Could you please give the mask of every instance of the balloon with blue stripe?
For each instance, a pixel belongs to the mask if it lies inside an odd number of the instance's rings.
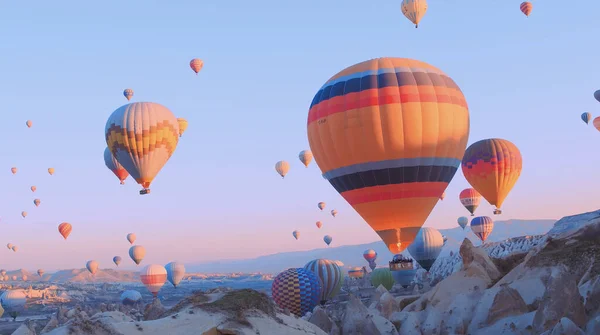
[[[440,232],[437,229],[429,227],[424,227],[419,230],[414,241],[408,246],[408,250],[411,256],[428,272],[441,252],[442,248],[444,245],[444,238]]]
[[[485,216],[481,216],[479,217],[475,217],[471,222],[471,228],[474,234],[478,237],[484,242],[489,236],[492,233],[494,226],[493,220],[489,217]]]

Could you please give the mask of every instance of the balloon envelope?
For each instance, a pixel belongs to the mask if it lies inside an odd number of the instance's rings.
[[[183,278],[185,274],[185,266],[181,263],[175,262],[171,262],[166,265],[165,268],[167,272],[167,280],[176,288],[179,284]]]
[[[426,0],[403,0],[401,6],[401,10],[404,16],[412,22],[417,27],[422,18],[426,13],[428,6]]]
[[[322,284],[316,274],[311,271],[301,268],[290,268],[278,274],[273,281],[272,286],[272,297],[275,302],[280,308],[289,310],[292,313],[299,317],[303,316],[308,312],[313,310],[318,303],[321,296],[322,288]]]
[[[86,265],[87,270],[93,275],[97,272],[99,265],[99,263],[98,262],[94,260],[91,260],[87,262]]]
[[[167,272],[165,268],[160,265],[152,264],[145,267],[140,273],[140,277],[141,281],[152,294],[155,298],[158,293],[163,286],[167,279]]]
[[[589,122],[592,118],[592,117],[591,113],[587,112],[585,112],[581,114],[581,119],[587,124],[589,124]]]
[[[306,166],[304,167],[308,167],[313,158],[313,155],[311,151],[309,150],[304,150],[299,153],[299,158],[301,162]]]
[[[146,251],[144,247],[139,245],[134,246],[130,247],[129,252],[130,257],[138,266],[142,261],[145,256],[146,252]]]
[[[471,222],[471,228],[474,234],[482,240],[484,243],[493,230],[494,226],[493,220],[489,217],[485,216],[475,217]]]
[[[460,203],[474,216],[474,212],[480,204],[481,200],[481,195],[475,189],[471,188],[467,188],[462,191],[459,195]]]
[[[72,231],[72,226],[70,223],[64,222],[60,224],[59,223],[58,230],[59,232],[63,237],[66,240],[71,233]]]
[[[285,176],[288,172],[290,168],[290,166],[288,162],[284,161],[280,161],[276,163],[275,168],[275,169],[279,175],[283,178],[285,177]]]
[[[429,227],[422,227],[415,239],[408,248],[410,255],[427,271],[429,271],[431,267],[441,252],[444,243],[444,239],[441,233],[437,229]]]
[[[134,305],[142,300],[142,298],[141,293],[135,290],[126,290],[121,294],[120,299],[123,305]]]
[[[372,271],[371,276],[371,283],[376,289],[379,285],[383,285],[388,291],[392,289],[394,283],[394,279],[391,272],[389,268],[379,268]]]
[[[106,147],[104,153],[104,161],[106,166],[119,180],[121,184],[124,184],[125,179],[130,175],[116,159],[112,154],[108,147]]]
[[[133,244],[135,242],[136,238],[137,238],[135,233],[129,233],[126,238],[127,238],[127,240],[131,243],[129,244]]]
[[[113,256],[113,261],[115,264],[115,265],[119,266],[120,262],[121,264],[122,258],[119,256],[115,256],[114,258]]]
[[[528,17],[530,14],[532,10],[533,6],[531,2],[527,1],[520,3],[520,9],[524,15],[525,14]]]
[[[320,280],[322,284],[322,291],[320,297],[321,303],[330,300],[338,294],[342,286],[344,275],[341,269],[334,261],[323,259],[317,259],[307,263],[304,267],[305,270],[312,271]]]
[[[367,261],[369,262],[374,261],[377,259],[377,253],[376,251],[372,249],[368,249],[363,252],[363,258]]]
[[[457,221],[460,227],[464,230],[468,223],[469,222],[467,217],[463,216],[457,219]]]

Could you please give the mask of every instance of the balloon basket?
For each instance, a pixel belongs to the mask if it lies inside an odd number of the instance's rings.
[[[502,213],[502,211],[498,209],[495,209],[493,213],[495,215],[503,214]]]
[[[144,189],[139,191],[140,195],[145,195],[150,193],[150,189]]]

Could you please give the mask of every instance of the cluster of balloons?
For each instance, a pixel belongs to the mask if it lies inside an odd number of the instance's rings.
[[[581,119],[587,124],[589,124],[589,122],[592,118],[592,114],[588,112],[585,112],[581,114]],[[596,129],[600,131],[600,117],[597,117],[593,119],[593,125]],[[600,90],[596,90],[593,95],[595,99],[599,102],[600,102]]]

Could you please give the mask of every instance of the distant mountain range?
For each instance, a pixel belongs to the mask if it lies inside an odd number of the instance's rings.
[[[384,267],[393,256],[381,240],[370,243],[294,252],[288,252],[262,256],[252,259],[192,264],[186,264],[186,271],[192,272],[227,273],[233,272],[252,273],[256,272],[269,273],[277,273],[291,267],[303,267],[308,261],[319,258],[338,260],[344,263],[346,269],[355,266],[366,266],[367,262],[361,257],[365,249],[374,249],[378,254],[378,264]],[[493,242],[502,241],[509,238],[521,236],[546,234],[553,226],[557,220],[550,219],[546,220],[512,220],[495,222],[494,230],[486,242]],[[450,229],[440,229],[441,233],[448,238],[446,245],[443,250],[441,256],[447,255],[452,251],[456,252],[465,237],[469,238],[476,245],[480,245],[481,241],[472,233],[468,225],[464,231],[459,227]]]

